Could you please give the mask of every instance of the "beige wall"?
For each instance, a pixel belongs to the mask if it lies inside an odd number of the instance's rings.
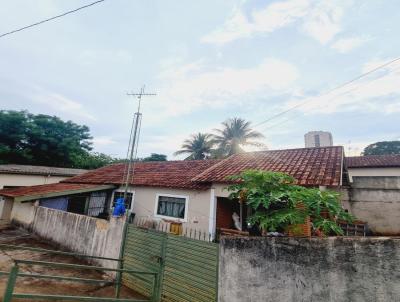
[[[10,218],[11,220],[12,221],[22,225],[28,227],[30,226],[34,219],[35,213],[35,207],[33,202],[22,202],[16,201],[18,202],[13,202],[13,205]]]
[[[67,178],[68,177],[62,176],[52,176],[34,175],[12,174],[0,174],[0,189],[1,189],[5,186],[24,186],[41,185],[51,183],[56,183]]]
[[[380,176],[370,177],[364,177],[360,176],[355,178],[349,189],[343,190],[342,199],[343,206],[358,219],[367,222],[370,229],[375,235],[400,235],[400,177],[384,177]]]
[[[162,218],[156,217],[156,202],[157,194],[166,194],[171,195],[188,196],[187,219],[183,221],[183,226],[207,232],[209,231],[210,211],[211,190],[200,191],[177,189],[173,189],[154,187],[134,187],[134,199],[133,212],[135,213],[137,218],[148,218],[156,220],[161,220]]]
[[[227,188],[228,184],[218,184],[214,183],[211,187],[215,189],[215,196],[218,197],[228,197],[230,193],[226,188]]]
[[[12,200],[0,197],[0,224],[3,223],[8,223],[10,218],[13,203]]]
[[[98,256],[103,257],[119,258],[119,254],[124,224],[124,218],[112,218],[108,221],[87,216],[41,207],[35,207],[36,209],[30,228],[32,232],[47,240],[51,241],[70,251],[86,255]],[[92,262],[101,266],[115,268],[118,263],[114,261],[102,260],[97,260],[93,259]]]
[[[389,168],[349,168],[348,171],[349,178],[350,182],[353,182],[353,177],[356,176],[400,176],[400,168],[393,168],[387,167]]]

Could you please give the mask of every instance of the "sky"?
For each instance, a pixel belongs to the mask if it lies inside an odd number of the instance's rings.
[[[344,0],[321,1],[313,0],[255,1],[215,0],[189,1],[166,0],[108,0],[87,9],[0,39],[0,110],[21,110],[52,115],[89,126],[92,134],[94,151],[105,153],[115,157],[125,157],[128,143],[130,127],[137,104],[136,98],[127,96],[127,92],[137,92],[146,84],[146,92],[158,94],[142,100],[143,119],[138,153],[140,157],[155,153],[167,154],[169,159],[181,159],[172,155],[191,134],[199,132],[211,132],[228,118],[240,117],[259,125],[254,128],[265,135],[263,142],[268,149],[282,149],[304,147],[304,133],[316,130],[331,131],[335,145],[343,145],[347,155],[358,155],[368,144],[378,141],[400,139],[400,60],[339,89],[331,90],[356,77],[400,56],[400,42],[398,31],[400,27],[400,13],[397,0]],[[50,17],[92,2],[80,0],[15,0],[11,1],[1,0],[0,21],[0,34]],[[264,123],[260,123],[286,110],[304,104]]]

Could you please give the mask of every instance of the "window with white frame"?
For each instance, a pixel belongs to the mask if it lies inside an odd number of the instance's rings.
[[[187,208],[187,202],[188,198],[184,196],[165,195],[157,195],[156,206],[156,216],[168,217],[170,218],[185,219]]]

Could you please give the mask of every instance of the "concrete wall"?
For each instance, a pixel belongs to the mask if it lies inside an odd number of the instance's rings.
[[[333,302],[378,302],[399,301],[400,293],[400,239],[386,238],[333,238],[320,239],[316,238],[308,239],[252,237],[248,238],[222,238],[220,245],[219,293],[219,302],[261,302],[265,301],[274,302],[328,301]]]
[[[202,191],[175,189],[152,187],[134,187],[134,200],[133,211],[136,215],[137,218],[148,218],[158,220],[162,219],[156,217],[156,210],[157,194],[165,194],[183,196],[187,196],[188,198],[187,220],[183,222],[183,226],[208,232],[209,228],[210,206],[210,201],[211,195],[210,190]]]
[[[25,227],[28,228],[32,223],[35,217],[35,208],[32,202],[21,202],[17,201],[17,202],[13,201],[15,202],[12,202],[12,208],[11,212],[10,219],[12,222]]]
[[[218,197],[228,197],[230,193],[226,188],[227,188],[228,184],[218,184],[214,183],[211,187],[215,189],[215,196]]]
[[[57,244],[62,247],[70,251],[87,255],[116,258],[119,258],[119,254],[124,224],[124,218],[113,218],[109,221],[94,218],[82,215],[60,211],[42,207],[35,207],[35,213],[33,221],[30,226],[31,231],[43,238]],[[93,260],[94,263],[106,267],[116,267],[117,262],[102,260]]]
[[[1,189],[5,186],[27,186],[47,184],[52,183],[56,183],[69,177],[57,176],[52,176],[34,175],[12,174],[0,174],[0,189]]]
[[[386,168],[348,168],[348,173],[350,182],[353,182],[353,177],[356,176],[399,176],[400,178],[400,168],[394,168],[388,167]]]
[[[7,223],[9,222],[13,205],[13,204],[12,200],[6,198],[0,197],[0,221]]]
[[[377,235],[400,235],[400,177],[377,177],[354,177],[351,187],[343,195],[343,206],[349,210],[356,218],[367,222],[371,231]]]

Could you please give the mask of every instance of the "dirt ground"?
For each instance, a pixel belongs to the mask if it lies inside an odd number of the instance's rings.
[[[58,268],[38,266],[21,266],[21,272],[40,274],[77,277],[104,280],[104,283],[96,284],[67,281],[58,281],[47,279],[40,279],[28,277],[18,277],[15,290],[14,292],[19,293],[54,294],[60,294],[105,297],[113,297],[115,286],[108,283],[112,278],[100,271],[90,270],[85,270],[75,271],[65,268]],[[85,261],[70,256],[56,255],[40,252],[34,252],[23,250],[11,250],[0,247],[0,271],[9,271],[12,265],[14,259],[34,260],[41,261],[71,263],[88,265]],[[14,228],[0,227],[0,244],[5,244],[20,245],[55,250],[55,247],[45,242],[23,230]],[[144,298],[124,286],[121,292],[121,298]],[[8,276],[0,276],[0,301],[3,301],[4,292]],[[29,301],[26,299],[13,299],[13,301]],[[43,300],[34,300],[38,302]]]

